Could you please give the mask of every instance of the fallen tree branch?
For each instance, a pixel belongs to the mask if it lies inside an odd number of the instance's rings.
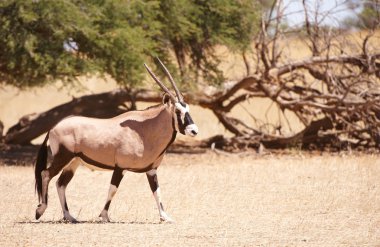
[[[162,98],[158,93],[144,90],[143,91],[131,92],[122,89],[93,95],[87,95],[79,98],[75,98],[69,102],[58,106],[40,114],[30,114],[22,117],[18,123],[9,129],[5,137],[5,142],[8,144],[29,144],[34,139],[51,129],[55,125],[62,119],[71,115],[79,115],[88,117],[109,118],[125,112],[128,109],[121,109],[125,102],[129,101],[160,102]]]

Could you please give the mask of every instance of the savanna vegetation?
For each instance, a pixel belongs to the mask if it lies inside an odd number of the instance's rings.
[[[380,65],[379,0],[334,0],[335,8],[327,11],[322,8],[322,1],[250,0],[163,0],[159,1],[115,0],[2,0],[0,4],[0,189],[0,246],[84,246],[158,246],[378,246],[380,237],[380,166],[377,152],[380,146]],[[73,216],[79,220],[79,224],[65,224],[54,185],[58,176],[51,181],[48,210],[39,221],[34,220],[38,198],[34,192],[33,167],[40,137],[65,116],[78,115],[106,118],[129,110],[140,109],[161,101],[162,97],[145,71],[142,63],[147,63],[163,80],[164,76],[154,57],[158,57],[167,65],[191,106],[191,114],[200,129],[199,139],[191,141],[179,137],[170,150],[180,154],[167,154],[158,172],[165,210],[176,220],[175,224],[159,224],[157,212],[145,174],[127,173],[110,207],[111,223],[103,224],[97,216],[104,205],[111,177],[111,173],[88,170],[80,167],[67,189],[68,203]],[[303,21],[298,25],[292,25],[286,10],[291,2],[300,4]],[[348,18],[337,18],[341,8],[352,12]]]
[[[110,117],[127,110],[136,109],[136,102],[159,102],[162,98],[147,84],[143,63],[156,64],[154,57],[160,57],[168,66],[183,89],[188,91],[186,98],[193,104],[209,110],[231,135],[218,135],[191,145],[214,147],[231,151],[252,148],[289,148],[341,150],[346,149],[377,149],[380,145],[379,129],[380,113],[379,97],[380,55],[377,45],[379,38],[377,30],[379,9],[377,1],[352,1],[344,4],[356,11],[355,17],[342,20],[340,26],[327,26],[322,22],[327,18],[331,18],[331,13],[322,11],[308,1],[302,1],[304,16],[304,26],[286,26],[286,18],[283,14],[286,4],[282,1],[124,1],[8,1],[1,2],[0,74],[4,84],[10,84],[25,90],[60,80],[66,85],[74,85],[80,76],[110,76],[121,86],[118,90],[76,99],[43,113],[24,116],[19,122],[9,127],[4,139],[7,144],[27,144],[48,130],[64,117],[73,114],[97,117]],[[222,69],[223,60],[217,51],[224,46],[228,52],[238,57],[245,67],[237,80],[231,83]],[[261,98],[267,99],[283,121],[260,121],[255,114],[255,106],[249,103]],[[245,107],[249,120],[230,114],[238,107]],[[301,59],[291,56],[297,46],[307,47]],[[360,35],[353,35],[347,28],[350,22],[355,24]],[[295,120],[301,128],[291,129]]]

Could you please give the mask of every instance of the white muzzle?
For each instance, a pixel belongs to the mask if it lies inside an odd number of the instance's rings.
[[[187,126],[186,126],[185,130],[185,134],[193,137],[197,135],[198,133],[198,128],[195,124],[191,124]]]

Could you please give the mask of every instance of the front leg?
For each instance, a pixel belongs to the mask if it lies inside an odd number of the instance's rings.
[[[152,191],[157,204],[158,210],[159,210],[160,220],[162,222],[166,222],[170,223],[174,222],[166,213],[164,210],[163,205],[161,201],[161,197],[160,190],[157,177],[157,172],[156,168],[146,172],[146,173],[150,187]]]

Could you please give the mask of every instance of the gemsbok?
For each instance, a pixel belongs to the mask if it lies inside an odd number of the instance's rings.
[[[108,211],[111,201],[126,171],[145,173],[159,210],[160,221],[172,222],[172,220],[164,210],[161,200],[159,184],[157,178],[157,170],[170,144],[175,140],[177,132],[194,137],[198,134],[198,128],[194,123],[189,113],[189,106],[184,101],[171,75],[159,59],[158,60],[176,92],[176,98],[154,74],[146,64],[143,64],[152,77],[165,93],[162,104],[157,105],[140,111],[130,111],[109,119],[102,119],[73,116],[65,118],[49,131],[44,140],[38,153],[35,169],[36,190],[38,194],[39,205],[36,210],[36,219],[40,218],[46,210],[48,202],[48,187],[50,180],[62,170],[61,174],[56,183],[59,198],[63,213],[64,220],[75,223],[76,219],[70,214],[66,199],[65,190],[80,163],[92,169],[113,171],[107,199],[103,209],[99,216],[105,222],[109,222]],[[48,149],[50,148],[52,159],[51,164],[47,169]]]

